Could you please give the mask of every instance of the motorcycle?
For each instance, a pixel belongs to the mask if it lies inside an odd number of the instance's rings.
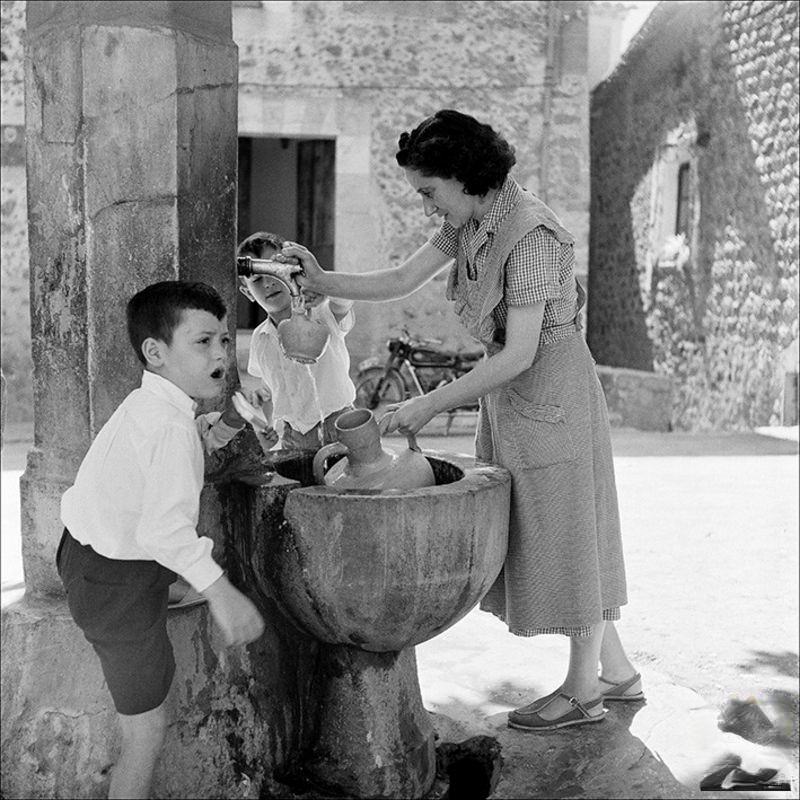
[[[413,335],[404,327],[401,334],[387,342],[388,356],[383,364],[377,356],[360,362],[356,378],[356,406],[373,410],[381,410],[390,404],[398,403],[415,396],[420,396],[456,379],[470,371],[475,364],[483,358],[483,350],[459,351],[440,350],[441,340],[421,338]],[[477,402],[460,407],[469,410],[477,409]]]

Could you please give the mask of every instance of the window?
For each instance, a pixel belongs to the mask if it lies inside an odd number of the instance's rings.
[[[676,235],[683,234],[688,241],[690,230],[691,178],[691,165],[687,162],[683,162],[679,168],[677,178],[677,201],[675,231]]]

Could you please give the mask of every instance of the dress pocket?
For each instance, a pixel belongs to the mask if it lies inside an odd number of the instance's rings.
[[[508,400],[510,408],[509,423],[512,427],[509,433],[512,439],[518,467],[528,469],[536,469],[570,461],[576,458],[577,454],[569,428],[565,412],[560,406],[533,402],[525,398],[512,388],[508,393]]]

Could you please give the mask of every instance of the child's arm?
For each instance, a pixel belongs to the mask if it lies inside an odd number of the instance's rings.
[[[237,411],[230,396],[222,413],[214,412],[198,416],[196,420],[197,429],[206,452],[210,453],[227,445],[240,431],[247,422]]]
[[[224,574],[202,592],[203,596],[208,600],[210,610],[225,639],[226,645],[231,646],[249,643],[259,638],[264,630],[264,621],[252,601],[230,583]]]
[[[246,399],[254,406],[261,409],[268,424],[272,425],[273,404],[271,395],[266,388],[258,388],[245,395]]]
[[[277,443],[279,438],[277,432],[271,427],[272,405],[271,397],[265,396],[267,391],[256,389],[247,396],[241,392],[236,392],[232,397],[233,402],[240,414],[251,426],[265,454],[269,454],[273,446]]]
[[[349,300],[331,297],[329,300],[329,306],[332,313],[337,322],[341,322],[348,314],[351,310],[353,305],[353,301]]]
[[[337,323],[341,322],[347,315],[353,305],[353,301],[341,298],[329,297],[329,307]],[[313,308],[321,304],[325,300],[326,296],[310,290],[304,290],[303,294],[307,306]]]

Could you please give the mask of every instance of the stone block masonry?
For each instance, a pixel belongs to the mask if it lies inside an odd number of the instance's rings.
[[[661,3],[653,12],[613,74],[595,89],[592,98],[592,230],[590,240],[588,341],[597,361],[608,366],[653,370],[674,380],[674,426],[683,430],[746,429],[780,423],[785,394],[785,374],[780,355],[798,336],[798,257],[800,74],[798,3],[730,1],[704,3]],[[683,263],[665,260],[656,236],[659,224],[667,235],[676,232],[677,209],[669,198],[677,192],[677,166],[683,160],[689,169],[685,228],[687,255]],[[674,162],[674,174],[663,166]]]

